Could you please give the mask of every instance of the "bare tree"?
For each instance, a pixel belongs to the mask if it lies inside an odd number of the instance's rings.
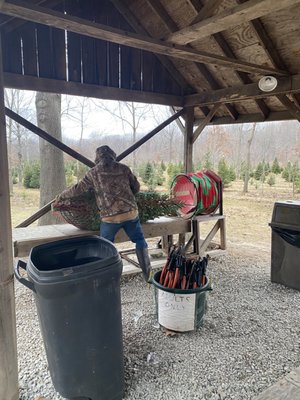
[[[11,119],[7,117],[8,150],[10,181],[10,190],[12,193],[12,177],[11,170],[13,165],[17,166],[18,178],[18,185],[21,186],[23,178],[23,166],[24,154],[26,150],[26,144],[30,133],[22,126]],[[31,106],[33,98],[33,95],[27,93],[16,89],[5,89],[5,100],[6,106],[18,114],[22,115],[25,119],[31,120],[33,116],[33,111]],[[13,149],[15,142],[16,144],[16,160],[14,160]]]
[[[88,123],[90,111],[91,110],[90,103],[90,99],[86,97],[74,97],[66,96],[64,99],[65,107],[62,111],[61,115],[65,118],[70,119],[75,122],[79,125],[79,136],[78,151],[82,154],[83,145],[83,141],[84,133]],[[82,178],[82,174],[80,171],[80,162],[76,160],[76,170],[77,182]]]
[[[128,133],[128,129],[130,131],[132,139],[132,144],[136,143],[138,132],[141,127],[142,122],[152,113],[152,106],[148,105],[131,102],[124,102],[118,101],[116,105],[110,103],[112,107],[109,107],[107,102],[95,102],[95,105],[104,111],[105,111],[114,117],[120,120],[122,125],[122,129],[124,134]],[[132,168],[134,172],[136,169],[136,150],[132,154]]]
[[[169,163],[177,161],[177,156],[178,150],[182,150],[180,151],[183,152],[183,146],[178,145],[183,139],[183,135],[181,130],[183,127],[183,134],[184,132],[184,128],[181,122],[176,119],[174,122],[165,127],[161,133],[156,138],[158,142],[159,149],[162,159],[167,160]],[[158,125],[175,113],[169,108],[161,107],[157,107],[153,113],[154,119]],[[183,153],[179,155],[179,159],[181,160],[183,156]]]
[[[253,123],[253,124],[250,131],[250,135],[247,141],[247,149],[246,164],[244,182],[243,193],[247,193],[248,191],[248,186],[250,174],[250,170],[251,152],[251,147],[254,136],[255,131],[256,127],[256,123]]]
[[[51,144],[40,138],[40,157],[41,163],[40,178],[40,207],[42,207],[49,202],[66,187],[65,173],[64,168],[63,152]],[[38,92],[36,95],[36,106],[38,126],[57,139],[61,141],[62,139],[61,126],[61,95],[57,94],[43,93]],[[39,219],[39,225],[44,225],[58,223],[62,222],[49,213]]]

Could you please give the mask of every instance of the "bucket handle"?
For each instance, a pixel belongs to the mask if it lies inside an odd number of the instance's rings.
[[[15,267],[14,272],[16,279],[22,284],[34,292],[36,292],[35,288],[33,283],[24,278],[20,275],[20,268],[21,268],[26,271],[27,269],[27,265],[24,261],[20,260],[19,259]]]

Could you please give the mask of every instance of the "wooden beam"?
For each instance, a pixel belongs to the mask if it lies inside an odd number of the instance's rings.
[[[21,20],[17,18],[11,17],[4,20],[1,24],[0,22],[0,26],[1,30],[3,27],[4,32],[7,33],[12,31],[17,28],[18,28],[26,23],[28,21]],[[33,3],[39,5],[43,5],[41,6],[49,8],[53,8],[56,6],[60,3],[61,3],[61,0],[33,0]]]
[[[12,242],[12,235],[10,203],[9,177],[5,115],[3,72],[2,67],[3,63],[0,43],[0,183],[0,219],[1,223],[0,236],[0,361],[0,398],[4,400],[19,400],[18,379],[17,347],[16,340],[16,325],[15,308],[14,285]]]
[[[184,110],[182,109],[170,117],[142,138],[123,152],[117,157],[117,161],[120,161],[150,139],[159,132],[171,123],[184,114]]]
[[[290,100],[287,96],[283,95],[278,95],[277,97],[280,102],[284,105],[294,118],[298,120],[300,123],[300,110],[295,104],[295,103]]]
[[[213,64],[253,73],[283,75],[287,74],[285,72],[264,66],[257,65],[243,61],[233,60],[229,58],[201,51],[195,50],[185,46],[179,46],[149,37],[134,33],[128,32],[101,24],[93,22],[80,18],[63,14],[59,12],[31,4],[18,0],[10,0],[9,2],[5,2],[1,11],[4,14],[39,23],[87,36],[132,47],[181,59],[203,63]],[[283,0],[277,4],[280,4],[289,0]],[[266,2],[271,0],[262,0]]]
[[[191,95],[185,97],[185,106],[203,105],[209,106],[218,103],[238,102],[245,100],[270,97],[271,96],[276,96],[282,94],[291,94],[300,92],[300,74],[296,75],[293,75],[289,77],[279,79],[277,87],[271,92],[263,92],[258,88],[258,84],[255,83],[218,90],[201,94]]]
[[[212,121],[207,125],[219,125],[236,124],[240,124],[258,122],[263,122],[284,121],[291,120],[295,119],[290,112],[285,110],[286,111],[271,112],[266,119],[260,113],[252,114],[239,114],[237,120],[233,121],[230,117],[226,116],[218,117],[214,117]],[[203,120],[203,118],[199,118],[195,120],[195,125],[199,125]]]
[[[168,36],[166,40],[176,44],[185,45],[189,43],[209,36],[215,33],[223,31],[232,27],[280,10],[300,3],[300,0],[283,0],[279,1],[269,0],[249,0],[245,3],[226,10],[205,20],[188,27],[186,27]]]
[[[184,146],[184,169],[186,173],[188,173],[192,171],[193,161],[193,137],[194,115],[194,107],[189,107],[185,109],[185,125]]]
[[[201,244],[199,249],[199,253],[198,253],[201,257],[206,252],[207,248],[218,231],[219,230],[221,226],[220,224],[220,220],[218,220],[214,225],[210,231],[207,235],[205,239]],[[224,246],[224,243],[223,244]],[[226,244],[225,245],[226,247]]]
[[[156,93],[136,91],[82,83],[74,82],[66,82],[66,81],[35,77],[31,76],[25,76],[9,73],[4,73],[4,83],[5,87],[23,90],[31,90],[45,92],[57,93],[102,99],[140,102],[152,104],[169,105],[180,107],[183,105],[183,98],[179,96],[167,95],[161,95]]]
[[[224,0],[209,0],[205,5],[201,7],[201,9],[198,14],[192,21],[189,25],[190,26],[191,26],[199,22],[209,18],[212,16],[215,11],[223,1]]]
[[[183,135],[184,135],[185,131],[185,127],[184,126],[179,118],[178,117],[175,121],[175,122]],[[174,108],[173,107],[169,107],[169,108],[171,115],[174,115],[176,112]]]
[[[197,127],[194,132],[193,137],[193,143],[195,142],[201,133],[208,124],[212,119],[218,110],[221,106],[221,104],[216,104],[210,111],[209,113],[201,122]]]
[[[93,162],[63,143],[52,136],[40,128],[25,119],[10,109],[5,106],[5,112],[8,117],[12,119],[16,122],[32,132],[36,134],[40,137],[53,145],[68,154],[72,157],[90,167],[92,167],[96,164]]]

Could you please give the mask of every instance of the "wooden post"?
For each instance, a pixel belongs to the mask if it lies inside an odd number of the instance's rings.
[[[18,372],[17,357],[16,334],[16,324],[15,311],[13,269],[12,236],[10,206],[9,183],[8,161],[7,148],[4,97],[3,68],[2,54],[0,45],[0,183],[0,219],[1,223],[0,236],[0,399],[7,400],[16,400],[19,398],[18,387]]]
[[[194,114],[194,107],[187,107],[185,110],[185,126],[184,147],[184,168],[186,173],[190,172],[192,171],[193,157],[193,136]]]

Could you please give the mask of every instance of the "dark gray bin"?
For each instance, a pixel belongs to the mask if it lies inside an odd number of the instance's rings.
[[[272,219],[270,225],[272,229],[271,256],[271,282],[279,283],[294,289],[300,290],[300,217],[300,201],[279,201],[274,204]]]
[[[20,261],[15,268],[15,275],[20,282],[34,291],[35,300],[51,376],[55,389],[64,397],[69,399],[118,400],[123,398],[124,374],[120,290],[120,279],[122,271],[122,262],[118,252],[112,243],[96,236],[88,236],[53,242],[34,247],[31,251],[28,264]],[[19,267],[27,269],[28,280],[20,276]]]

